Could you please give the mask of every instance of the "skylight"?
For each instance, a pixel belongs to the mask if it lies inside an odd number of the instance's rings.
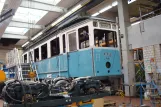
[[[34,9],[27,8],[19,7],[16,12],[13,18],[13,20],[19,21],[20,20],[23,22],[33,23],[37,23],[42,17],[48,13],[48,11],[46,11]]]
[[[0,13],[1,13],[6,0],[0,0]]]
[[[5,33],[16,34],[20,35],[24,35],[29,29],[25,28],[21,28],[13,27],[7,27],[5,31]]]
[[[33,0],[36,1],[49,4],[56,5],[62,0]]]

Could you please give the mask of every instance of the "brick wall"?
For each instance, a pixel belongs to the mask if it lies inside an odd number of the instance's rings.
[[[145,70],[147,73],[156,72],[154,71],[161,72],[161,45],[157,44],[158,45],[155,45],[143,47],[143,52],[144,62]],[[149,78],[147,74],[146,76],[146,80],[149,80]]]

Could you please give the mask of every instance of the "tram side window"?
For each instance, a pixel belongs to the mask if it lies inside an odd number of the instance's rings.
[[[59,42],[59,38],[57,38],[55,39],[50,42],[51,48],[51,56],[55,56],[60,54],[60,49]]]
[[[24,63],[27,63],[27,54],[25,54],[24,57]]]
[[[117,39],[116,32],[112,31],[105,30],[95,29],[94,28],[94,32],[95,46],[98,47],[117,47]]]
[[[36,48],[34,51],[34,60],[35,62],[39,61],[39,48]]]
[[[71,32],[73,33],[68,34],[69,38],[69,51],[73,51],[77,50],[77,46],[76,37],[76,32]]]
[[[89,33],[88,26],[86,26],[78,29],[79,39],[79,49],[81,49],[89,47]]]
[[[42,60],[47,58],[47,44],[45,44],[41,46],[41,58]]]
[[[63,43],[63,53],[67,52],[66,51],[66,43],[65,38],[65,34],[63,34],[63,39],[62,37],[63,41],[62,39]]]

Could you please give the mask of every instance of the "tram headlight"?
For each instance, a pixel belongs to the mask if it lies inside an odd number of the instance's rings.
[[[110,62],[106,62],[106,67],[109,68],[111,67],[111,63]]]

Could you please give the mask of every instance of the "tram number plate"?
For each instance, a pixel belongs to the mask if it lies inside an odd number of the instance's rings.
[[[52,78],[52,74],[47,74],[47,78]]]

